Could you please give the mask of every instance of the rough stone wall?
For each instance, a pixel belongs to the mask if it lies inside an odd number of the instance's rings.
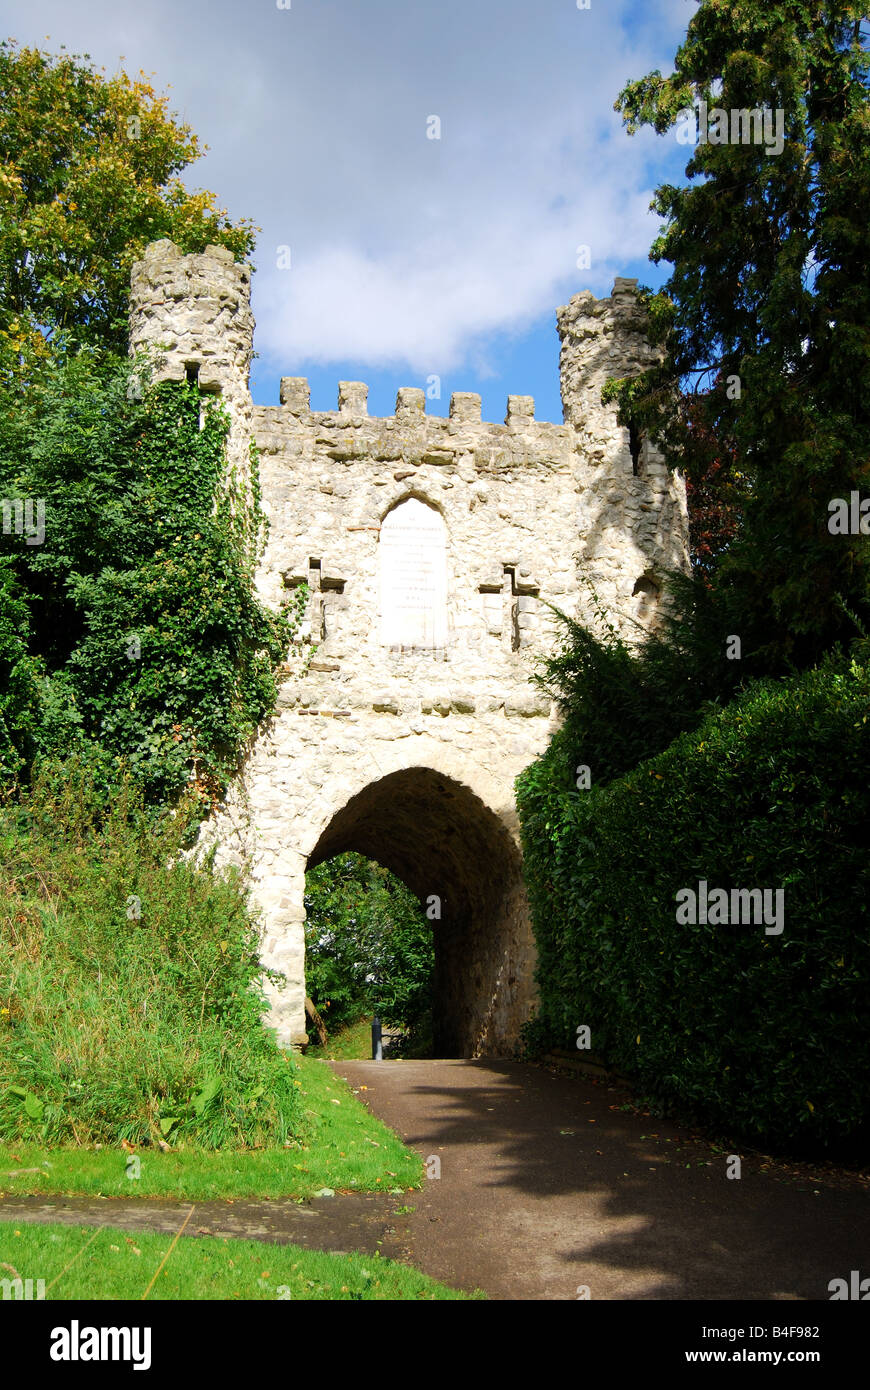
[[[252,404],[249,389],[249,372],[253,349],[254,320],[250,305],[251,266],[236,264],[232,252],[220,246],[208,245],[203,254],[183,255],[172,242],[164,238],[147,246],[142,260],[134,264],[131,276],[130,321],[130,353],[148,349],[162,358],[153,376],[154,381],[196,379],[202,392],[221,396],[230,413],[231,425],[226,457],[243,487],[249,478]]]
[[[164,376],[182,376],[196,362],[202,386],[222,391],[234,420],[231,446],[241,460],[250,432],[259,448],[262,498],[271,526],[257,581],[263,600],[276,607],[303,581],[311,587],[306,627],[286,666],[274,717],[251,749],[242,775],[204,838],[219,841],[221,858],[245,864],[265,922],[264,961],[287,976],[285,986],[270,989],[272,1021],[287,1045],[304,1037],[304,879],[306,868],[348,848],[367,853],[398,873],[433,910],[441,1051],[463,1055],[509,1053],[534,1000],[534,946],[521,872],[513,780],[548,744],[556,713],[529,681],[536,659],[552,649],[556,622],[546,603],[591,620],[582,567],[627,634],[656,620],[657,578],[665,567],[686,564],[686,513],[683,487],[647,447],[633,464],[627,432],[616,425],[616,408],[600,406],[600,389],[608,375],[625,376],[650,360],[632,281],[617,281],[611,300],[580,293],[558,312],[565,424],[536,423],[531,397],[511,396],[504,424],[482,422],[478,395],[454,393],[448,419],[426,416],[423,390],[400,389],[393,417],[369,418],[363,383],[340,382],[336,412],[311,412],[306,380],[284,377],[278,407],[251,406],[247,378],[251,350],[248,270],[209,247],[203,256],[184,256],[162,241],[134,268],[131,347],[165,344]],[[443,517],[446,557],[446,637],[439,647],[386,645],[383,624],[398,599],[382,583],[384,520],[411,497]],[[411,543],[403,560],[410,572],[416,563]]]
[[[684,483],[670,473],[661,454],[645,439],[639,441],[638,458],[632,459],[628,430],[617,425],[616,406],[601,404],[601,392],[608,378],[634,377],[654,364],[658,355],[645,334],[645,315],[636,293],[637,280],[617,277],[611,297],[598,300],[587,290],[578,294],[556,312],[561,341],[560,376],[565,421],[574,428],[577,453],[589,464],[588,485],[583,497],[583,523],[579,530],[578,558],[607,608],[622,620],[617,624],[629,640],[635,632],[631,618],[649,626],[655,619],[662,571],[688,567],[688,524]]]

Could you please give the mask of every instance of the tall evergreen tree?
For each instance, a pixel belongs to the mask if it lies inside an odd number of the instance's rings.
[[[812,663],[835,642],[852,640],[870,627],[870,542],[860,529],[837,533],[830,505],[836,498],[870,497],[870,126],[866,40],[861,4],[819,0],[701,0],[669,76],[656,71],[626,86],[616,102],[630,133],[646,124],[686,142],[700,134],[686,169],[688,186],[660,186],[651,205],[665,220],[650,259],[674,266],[665,288],[648,298],[655,333],[665,349],[665,361],[642,378],[613,388],[626,415],[655,435],[696,486],[710,486],[713,461],[738,527],[710,559],[725,627],[743,638],[744,671],[759,674]],[[749,112],[767,109],[759,142]]]

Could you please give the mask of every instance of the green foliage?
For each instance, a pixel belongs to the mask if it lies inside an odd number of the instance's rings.
[[[674,574],[664,583],[665,597],[658,629],[643,634],[640,642],[632,646],[620,636],[591,589],[601,637],[555,608],[561,624],[561,643],[555,654],[542,660],[532,680],[558,704],[564,722],[554,736],[554,747],[547,761],[557,788],[575,790],[577,766],[587,765],[593,785],[605,783],[665,748],[677,735],[697,725],[707,707],[716,703],[722,693],[735,690],[742,673],[742,662],[727,660],[727,618],[719,610],[715,596],[700,579]]]
[[[423,1026],[430,1007],[434,953],[431,925],[412,892],[387,869],[354,853],[345,853],[309,871],[306,882],[306,975],[309,994],[333,1032],[365,1015],[378,1014],[384,1023],[413,1032]]]
[[[532,1032],[535,1045],[572,1045],[578,1025],[591,1026],[593,1051],[634,1079],[655,1101],[752,1141],[834,1148],[867,1135],[870,1118],[870,1047],[866,1003],[870,979],[870,867],[865,843],[870,816],[870,669],[834,662],[790,680],[761,682],[655,756],[615,780],[587,791],[564,791],[559,740],[517,781],[526,870],[536,929],[542,1004]],[[713,888],[784,888],[785,922],[782,936],[768,936],[761,925],[677,925],[676,893],[704,880]]]
[[[0,377],[28,381],[50,354],[49,344],[64,333],[74,341],[125,349],[130,269],[148,242],[168,236],[185,252],[202,251],[208,243],[224,245],[242,260],[253,248],[254,229],[245,219],[234,227],[207,190],[190,192],[177,175],[207,151],[190,127],[168,110],[168,97],[157,95],[144,76],[133,82],[122,70],[108,78],[77,54],[56,56],[9,41],[0,42],[0,208]]]
[[[865,210],[870,200],[870,125],[867,96],[868,56],[863,7],[858,3],[751,0],[700,0],[669,76],[657,71],[627,85],[616,103],[631,133],[644,124],[663,134],[698,100],[729,112],[764,107],[784,113],[784,148],[771,154],[763,143],[698,143],[690,153],[687,187],[660,186],[651,205],[665,221],[650,258],[674,266],[665,288],[648,298],[654,333],[666,351],[663,364],[616,389],[624,413],[659,439],[671,464],[679,464],[700,494],[707,518],[695,540],[699,561],[713,571],[731,627],[755,655],[754,675],[783,674],[790,664],[809,668],[835,643],[851,641],[870,616],[870,541],[866,535],[833,536],[828,529],[830,500],[867,488],[870,471],[870,232]]]
[[[27,605],[17,585],[10,563],[6,557],[0,557],[0,786],[15,783],[34,755],[36,730],[40,719],[40,664],[29,654],[28,643],[30,618]]]
[[[229,475],[224,454],[229,418],[214,398],[199,396],[196,386],[169,383],[143,390],[144,364],[82,350],[45,377],[15,408],[0,414],[0,490],[7,496],[45,500],[45,540],[31,547],[14,534],[1,539],[29,608],[30,647],[45,664],[41,725],[34,737],[43,757],[77,749],[98,768],[108,788],[121,759],[155,802],[167,801],[193,776],[202,794],[218,795],[237,764],[239,752],[275,701],[273,667],[285,654],[303,593],[292,611],[276,617],[260,604],[253,589],[253,573],[262,537],[263,517],[243,481]],[[16,661],[13,642],[4,661]]]
[[[0,811],[0,1131],[3,1140],[50,1144],[187,1143],[210,1148],[282,1143],[301,1126],[298,1069],[259,1021],[264,1008],[257,934],[236,877],[192,866],[181,854],[194,824],[190,799],[155,820],[130,781],[107,809],[88,769],[70,761],[63,782],[40,777],[21,801]]]

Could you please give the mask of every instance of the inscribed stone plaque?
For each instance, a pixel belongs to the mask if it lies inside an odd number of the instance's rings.
[[[392,647],[419,648],[444,648],[447,640],[446,526],[438,511],[411,497],[388,514],[381,527],[379,548],[381,596],[381,642]]]

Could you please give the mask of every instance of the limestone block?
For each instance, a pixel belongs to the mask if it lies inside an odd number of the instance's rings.
[[[310,390],[307,378],[301,377],[281,377],[280,382],[280,390],[279,395],[280,403],[289,413],[298,415],[308,412],[310,407]]]
[[[360,382],[349,382],[341,381],[339,385],[338,401],[340,414],[348,416],[367,416],[368,385]]]
[[[505,714],[509,716],[517,716],[526,718],[545,716],[549,714],[550,702],[545,696],[533,693],[518,692],[507,697],[504,704]]]
[[[443,717],[448,715],[451,711],[452,705],[450,698],[444,695],[423,695],[421,702],[421,709],[424,714],[434,713]]]
[[[450,418],[457,421],[480,422],[481,418],[481,398],[479,394],[468,392],[455,392],[451,394],[450,407]]]
[[[534,419],[535,402],[532,396],[509,395],[507,402],[506,424],[522,428],[531,424]]]
[[[382,692],[375,696],[372,702],[372,709],[376,712],[397,715],[400,713],[400,705],[396,697],[388,692]]]
[[[474,713],[475,709],[475,701],[473,695],[467,691],[455,691],[451,693],[450,701],[452,709],[458,713]]]
[[[416,420],[423,424],[425,416],[425,396],[422,389],[405,387],[398,389],[395,414],[397,420],[407,423],[412,420]]]

